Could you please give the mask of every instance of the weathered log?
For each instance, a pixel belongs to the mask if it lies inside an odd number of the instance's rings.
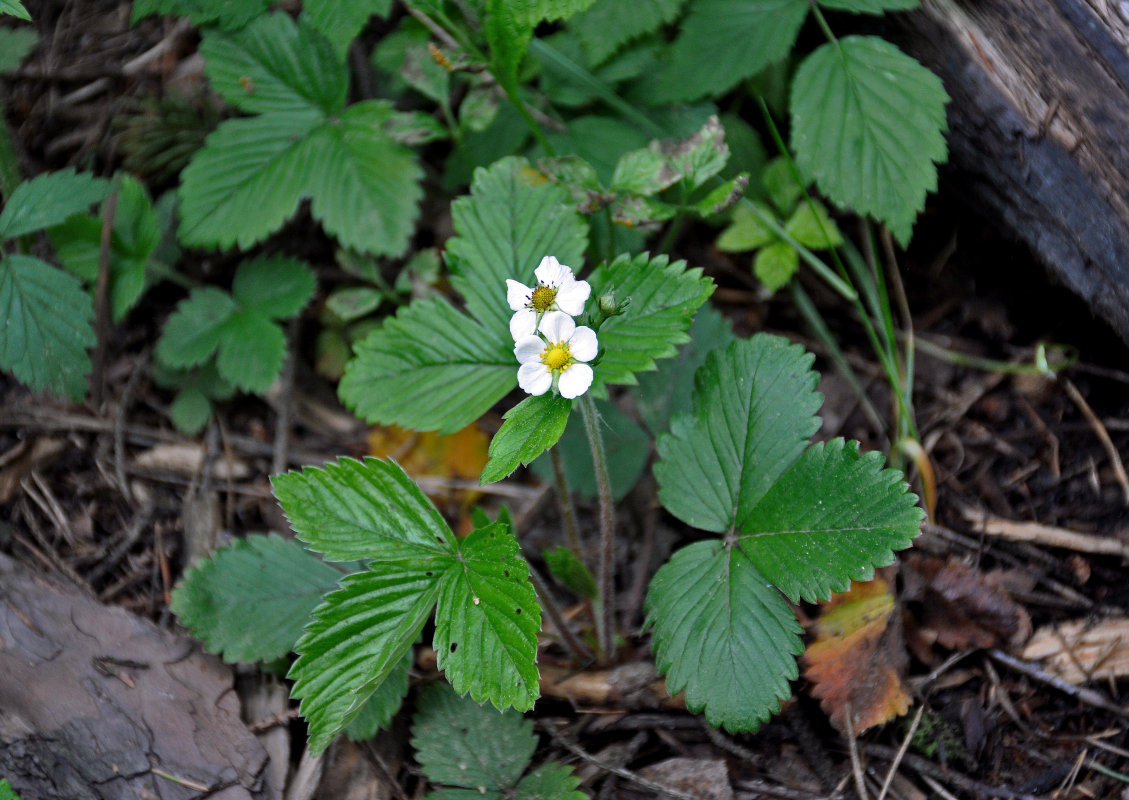
[[[191,641],[162,630],[120,608],[104,606],[73,587],[42,577],[0,554],[0,776],[9,780],[25,800],[95,800],[156,798],[178,800],[199,797],[245,800],[268,797],[260,779],[266,760],[266,752],[239,718],[239,701],[232,688],[232,672],[216,658],[202,655]]]
[[[1012,235],[1026,243],[1051,273],[1081,297],[1129,343],[1129,7],[1114,0],[924,0],[919,11],[898,16],[904,28],[903,47],[940,75],[953,100],[949,108],[950,169],[973,203],[992,216]]]

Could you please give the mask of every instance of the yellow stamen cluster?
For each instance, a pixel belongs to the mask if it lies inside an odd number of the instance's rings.
[[[572,359],[569,345],[565,342],[560,344],[550,345],[544,352],[541,357],[541,361],[552,371],[564,371],[571,363]]]
[[[532,292],[530,305],[537,313],[543,313],[551,309],[557,293],[557,289],[541,284]]]

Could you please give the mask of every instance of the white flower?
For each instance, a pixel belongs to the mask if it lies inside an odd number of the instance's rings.
[[[587,281],[577,281],[571,268],[559,263],[555,257],[545,256],[534,272],[539,284],[531,288],[515,280],[507,279],[507,301],[511,309],[516,312],[510,323],[510,331],[515,341],[524,336],[534,335],[539,321],[547,311],[561,311],[573,316],[581,314],[592,289]]]
[[[518,370],[519,386],[530,395],[542,395],[551,388],[555,378],[560,395],[570,399],[580,396],[588,390],[593,380],[593,369],[586,362],[592,360],[598,352],[597,334],[587,326],[577,327],[573,319],[566,313],[559,311],[548,311],[540,323],[541,336],[531,334],[520,337],[515,343],[514,352],[521,365]]]

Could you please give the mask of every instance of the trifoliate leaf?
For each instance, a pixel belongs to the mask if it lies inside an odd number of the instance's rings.
[[[412,648],[408,647],[401,660],[378,686],[355,717],[350,721],[343,733],[352,741],[365,741],[373,738],[379,730],[388,728],[393,718],[401,707],[409,688],[409,673],[413,660]]]
[[[286,353],[286,337],[280,326],[256,310],[239,310],[230,316],[222,325],[216,365],[221,376],[241,391],[262,393],[268,390],[281,371]]]
[[[342,728],[358,714],[382,681],[392,672],[419,635],[434,606],[439,587],[439,574],[454,557],[447,554],[428,560],[414,556],[401,561],[373,561],[367,571],[344,577],[340,588],[326,596],[316,610],[296,648],[299,654],[287,676],[295,681],[291,696],[301,698],[300,711],[309,724],[309,748],[313,754],[322,752]]]
[[[94,315],[92,301],[77,279],[37,258],[14,253],[0,261],[0,317],[4,322],[4,333],[0,338],[0,368],[11,371],[20,381],[34,391],[47,390],[77,402],[85,396],[87,389],[86,377],[92,367],[86,350],[96,344],[92,324]]]
[[[597,268],[589,278],[594,298],[611,291],[619,301],[630,299],[624,314],[607,319],[598,332],[602,355],[594,370],[593,396],[606,399],[608,384],[636,384],[634,373],[655,369],[655,360],[676,356],[676,346],[688,340],[686,333],[694,313],[708,298],[715,288],[712,280],[702,275],[701,268],[687,269],[684,261],[669,263],[666,256],[650,257],[645,253],[633,257],[623,255]]]
[[[483,484],[501,480],[508,476],[520,465],[530,463],[558,441],[568,422],[572,401],[554,393],[547,393],[542,395],[528,397],[504,415],[504,423],[492,439],[489,448],[489,458],[479,482]]]
[[[0,13],[11,15],[23,20],[31,21],[31,17],[29,13],[19,0],[0,0]]]
[[[917,8],[920,4],[920,0],[818,0],[819,5],[830,9],[846,11],[858,14],[881,14],[888,10],[908,10]]]
[[[674,418],[670,433],[658,437],[660,459],[653,469],[659,484],[659,496],[666,509],[693,527],[716,532],[736,531],[778,479],[800,457],[821,421],[815,416],[823,398],[814,391],[819,376],[810,368],[814,357],[781,337],[759,334],[748,340],[738,340],[722,351],[713,351],[695,377],[694,414]]]
[[[824,195],[860,214],[868,214],[887,224],[901,244],[908,244],[916,214],[923,209],[926,194],[937,187],[936,165],[947,158],[945,106],[949,99],[938,77],[894,46],[876,37],[851,36],[819,47],[801,64],[794,79],[791,100],[791,142],[801,173],[816,181]]]
[[[680,550],[656,574],[646,595],[647,625],[652,628],[652,643],[659,671],[665,673],[669,693],[685,692],[687,707],[696,712],[704,709],[708,723],[734,731],[752,731],[779,708],[780,701],[791,693],[788,682],[799,675],[794,657],[802,652],[801,629],[790,607],[741,550],[715,540],[695,543]]]
[[[526,285],[534,283],[534,270],[545,256],[553,256],[579,273],[587,243],[587,226],[569,202],[567,194],[560,186],[548,182],[523,159],[510,157],[495,163],[488,169],[476,170],[470,196],[458,199],[452,205],[452,219],[457,235],[447,241],[446,254],[452,274],[451,283],[462,294],[471,315],[501,340],[509,340],[508,324],[512,313],[506,302],[506,279],[514,279]]]
[[[704,362],[711,351],[725,349],[734,339],[731,323],[711,304],[704,304],[698,311],[689,330],[690,341],[680,347],[676,358],[664,360],[658,363],[657,371],[638,374],[638,386],[631,390],[639,415],[654,437],[667,430],[672,416],[690,412],[692,408],[692,395],[695,373]]]
[[[771,64],[784,58],[791,50],[809,7],[808,0],[700,0],[694,3],[681,25],[680,35],[673,43],[670,62],[655,82],[649,99],[658,104],[662,102],[695,100],[710,95],[720,95],[744,79],[752,76]]]
[[[311,22],[332,45],[339,58],[343,60],[349,45],[365,27],[368,21],[373,15],[384,17],[388,15],[392,4],[391,0],[354,0],[350,2],[339,2],[339,0],[307,0],[303,4],[303,9]]]
[[[76,173],[72,168],[59,171],[42,174],[17,186],[9,198],[0,216],[0,239],[15,237],[62,223],[71,215],[84,211],[107,196],[112,187],[110,182],[85,173]]]
[[[242,263],[234,276],[231,294],[243,309],[253,310],[271,319],[285,319],[296,315],[307,305],[316,288],[316,278],[309,265],[300,260],[278,256],[263,256]]]
[[[443,669],[455,692],[468,693],[478,703],[490,702],[501,709],[512,706],[520,710],[530,710],[539,696],[539,677],[536,665],[537,637],[541,624],[540,610],[518,542],[507,524],[495,524],[476,530],[460,541],[457,563],[443,575],[438,598],[434,644],[439,669]]]
[[[551,574],[563,585],[578,596],[594,600],[598,594],[598,588],[594,578],[590,571],[577,555],[565,547],[560,545],[553,549],[544,551],[542,555]]]
[[[770,219],[775,216],[771,210],[756,200],[749,203],[739,203],[734,208],[729,226],[721,233],[716,243],[718,249],[729,252],[739,252],[751,250],[761,247],[775,240],[776,235],[762,220],[750,206],[754,204]]]
[[[798,269],[799,265],[799,259],[797,251],[789,244],[779,240],[763,248],[756,253],[753,262],[753,271],[756,276],[769,290],[774,291],[787,284]]]
[[[568,26],[579,38],[593,66],[600,64],[627,42],[657,30],[660,26],[673,21],[686,0],[641,0],[628,4],[618,0],[598,0],[592,7],[572,18]]]
[[[355,354],[339,386],[339,396],[357,415],[373,423],[396,424],[415,430],[437,430],[449,434],[473,422],[517,384],[517,365],[508,331],[488,330],[451,306],[444,298],[414,301],[355,346]],[[504,304],[504,285],[500,301]]]
[[[28,28],[0,28],[0,72],[15,70],[30,53],[37,43],[39,38],[35,30]],[[0,0],[1,8],[4,0]]]
[[[278,12],[259,17],[238,32],[206,31],[199,49],[205,60],[205,71],[213,88],[229,103],[248,113],[315,110],[327,115],[338,113],[344,105],[348,88],[348,74],[344,65],[324,36],[304,18],[296,22],[285,13]]]
[[[516,784],[528,765],[537,745],[532,722],[513,710],[500,712],[489,705],[480,704],[465,696],[461,697],[447,684],[434,684],[420,693],[411,731],[411,742],[424,775],[433,783],[470,789],[501,792],[510,789]]]
[[[222,337],[225,323],[238,310],[234,300],[225,292],[215,287],[205,287],[192,290],[188,298],[181,301],[166,323],[156,347],[156,357],[161,363],[174,368],[185,368],[197,365],[208,359],[216,351]]]
[[[321,561],[303,549],[299,543],[278,536],[254,534],[217,550],[186,573],[173,592],[171,606],[183,625],[212,652],[219,654],[228,662],[268,661],[282,657],[293,649],[311,612],[325,594],[336,586],[343,573]]]
[[[786,232],[799,243],[811,249],[828,249],[839,246],[844,241],[835,223],[830,217],[823,205],[815,201],[800,203],[785,225]]]
[[[579,778],[569,767],[556,763],[548,763],[528,774],[513,790],[513,800],[585,800],[589,796],[578,788]]]
[[[345,458],[321,468],[311,467],[271,477],[274,493],[299,538],[331,561],[416,559],[422,562],[452,554],[454,550],[453,536],[443,517],[410,477],[394,462],[369,457],[362,462]]]
[[[792,600],[814,601],[827,599],[833,591],[847,591],[850,581],[871,580],[875,566],[885,566],[894,560],[893,552],[908,547],[917,533],[924,513],[917,505],[917,497],[909,491],[901,471],[884,467],[884,458],[880,452],[859,453],[858,443],[838,439],[812,446],[758,500],[755,507],[738,518],[739,545],[761,572]]]

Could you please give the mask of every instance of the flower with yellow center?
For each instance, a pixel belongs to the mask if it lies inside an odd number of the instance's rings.
[[[540,320],[550,311],[561,311],[573,316],[581,314],[590,295],[591,287],[586,281],[577,281],[571,268],[559,263],[555,257],[545,256],[535,271],[538,284],[532,288],[512,279],[507,280],[507,301],[511,309],[516,312],[510,322],[510,330],[515,342],[521,337],[535,334]]]
[[[560,311],[547,311],[539,324],[540,335],[529,334],[521,337],[515,342],[514,353],[520,363],[518,374],[519,386],[530,395],[542,395],[555,384],[561,396],[570,399],[580,396],[588,390],[593,380],[593,369],[586,362],[591,361],[599,351],[596,333],[589,327],[576,325],[570,315]]]

